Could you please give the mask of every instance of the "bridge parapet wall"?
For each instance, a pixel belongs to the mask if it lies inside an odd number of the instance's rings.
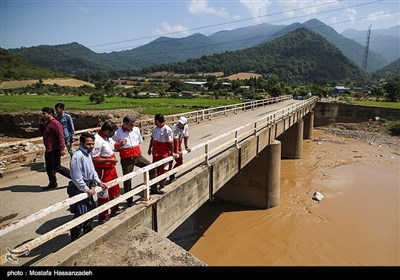
[[[315,127],[322,126],[334,123],[338,123],[363,122],[372,119],[377,116],[386,119],[391,120],[395,120],[400,118],[400,109],[386,108],[353,105],[335,102],[317,102],[314,110],[315,112]]]

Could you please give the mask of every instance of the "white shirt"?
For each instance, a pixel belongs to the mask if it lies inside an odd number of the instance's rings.
[[[109,157],[113,155],[114,153],[114,145],[115,141],[112,139],[107,137],[106,139],[101,136],[97,133],[95,135],[95,143],[94,147],[92,151],[92,157],[94,158],[99,156],[104,157]]]
[[[189,137],[189,129],[188,124],[185,124],[183,128],[184,129],[180,129],[178,125],[179,124],[175,124],[172,129],[173,133],[173,138],[175,139],[179,139],[180,142],[182,142],[183,138],[188,137]]]
[[[154,141],[162,142],[165,143],[169,142],[173,142],[173,134],[172,129],[166,124],[160,128],[158,127],[154,127],[152,133],[152,137]]]
[[[119,140],[123,138],[127,139],[127,140],[126,144],[121,147],[120,149],[124,149],[133,147],[137,146],[141,143],[143,142],[143,141],[140,130],[138,127],[132,127],[134,128],[130,131],[125,130],[125,132],[122,128],[122,127],[117,130],[112,138],[115,142],[119,142]]]

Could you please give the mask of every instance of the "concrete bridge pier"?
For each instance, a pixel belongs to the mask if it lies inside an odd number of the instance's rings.
[[[282,155],[281,155],[283,159],[300,159],[302,156],[303,139],[304,123],[303,119],[300,119],[276,139],[282,142]]]
[[[279,204],[280,198],[280,181],[281,159],[281,142],[274,140],[259,153],[257,157],[252,160],[221,189],[215,194],[215,196],[225,201],[233,203],[257,208],[266,209],[271,208]]]
[[[303,139],[313,139],[313,135],[314,119],[314,113],[315,112],[311,111],[309,113],[304,116],[304,130]]]

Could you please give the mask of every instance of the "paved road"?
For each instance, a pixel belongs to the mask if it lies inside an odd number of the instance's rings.
[[[48,184],[47,174],[43,171],[31,171],[25,176],[14,179],[0,179],[0,225],[6,224],[25,216],[47,207],[68,197],[66,190],[68,179],[57,174],[59,188],[47,191],[41,189]],[[197,144],[204,142],[219,135],[251,122],[272,112],[293,104],[300,101],[290,100],[286,101],[238,114],[225,117],[221,117],[198,124],[189,124],[190,130],[189,146],[192,147]],[[29,240],[37,237],[62,224],[71,220],[72,216],[67,209],[63,209],[33,223],[0,237],[0,254],[4,254],[7,247],[13,248]],[[30,265],[49,253],[62,247],[69,243],[69,234],[65,233],[31,252],[28,257],[19,258],[19,265],[25,264]],[[149,138],[147,137],[142,145],[142,153],[150,160],[147,152]],[[186,155],[184,160],[186,161],[201,153],[201,151],[195,151]],[[118,174],[123,175],[118,163]]]

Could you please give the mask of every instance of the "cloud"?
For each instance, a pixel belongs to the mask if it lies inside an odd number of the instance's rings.
[[[225,8],[223,7],[222,7],[218,9],[214,7],[210,7],[208,1],[202,0],[191,0],[188,7],[190,13],[193,14],[201,14],[203,13],[210,14],[222,17],[228,17],[228,13],[227,13]]]
[[[285,13],[285,17],[292,17],[295,15],[310,15],[315,14],[323,10],[330,9],[334,5],[338,4],[341,0],[290,0],[292,1],[280,0],[282,1],[277,1],[279,5]]]
[[[186,35],[190,34],[189,33],[188,28],[178,24],[179,25],[172,26],[168,23],[167,22],[163,22],[162,24],[161,22],[161,29],[157,28],[155,32],[157,33],[155,34],[162,36],[172,34],[180,33]]]
[[[352,22],[356,21],[357,19],[357,11],[355,9],[351,8],[347,8],[346,10],[346,14],[347,16],[351,21]]]
[[[266,0],[251,1],[245,0],[240,0],[240,3],[246,7],[256,22],[261,22],[266,21],[267,10],[267,6],[271,4],[270,1]]]
[[[371,21],[384,20],[388,20],[399,19],[398,16],[398,15],[388,12],[382,11],[378,11],[373,13],[372,13],[368,15],[368,19],[373,20]]]

